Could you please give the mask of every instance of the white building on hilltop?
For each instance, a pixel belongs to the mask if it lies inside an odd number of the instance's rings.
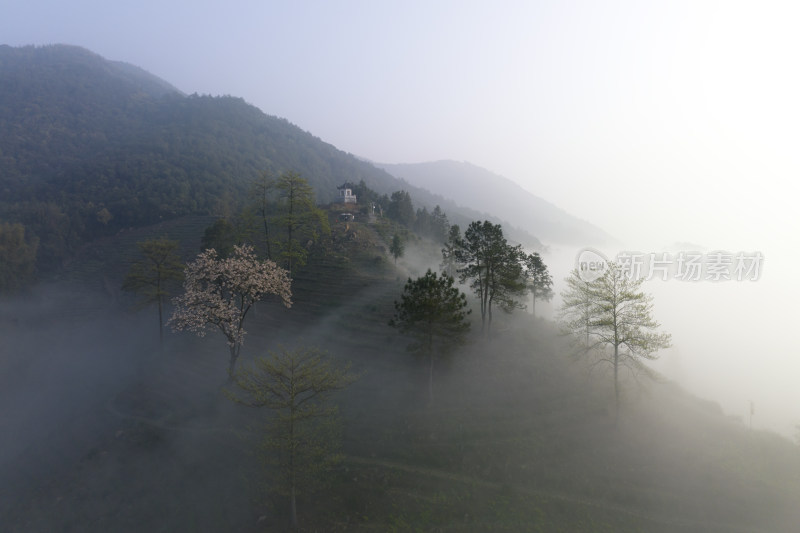
[[[336,203],[353,204],[357,204],[357,197],[352,193],[352,189],[348,188],[344,185],[337,188],[339,193],[336,199]]]

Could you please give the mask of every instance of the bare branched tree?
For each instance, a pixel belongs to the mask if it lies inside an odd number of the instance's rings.
[[[655,332],[661,325],[652,318],[652,296],[640,291],[644,278],[634,279],[617,264],[610,262],[604,273],[592,281],[584,281],[575,270],[567,280],[568,288],[562,295],[563,303],[561,311],[562,327],[582,340],[584,353],[597,353],[597,363],[609,364],[613,370],[616,413],[619,411],[619,372],[622,367],[629,368],[635,372],[641,370],[643,360],[657,360],[659,350],[670,346],[671,335]]]

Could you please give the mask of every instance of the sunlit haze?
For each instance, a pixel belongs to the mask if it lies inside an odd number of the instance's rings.
[[[800,298],[796,178],[800,169],[800,71],[796,66],[800,42],[800,6],[792,2],[685,1],[677,2],[384,2],[142,1],[131,2],[11,0],[0,18],[0,43],[14,46],[62,43],[80,45],[108,59],[128,62],[159,76],[187,93],[239,96],[268,114],[283,117],[343,151],[380,163],[408,163],[448,159],[470,162],[513,180],[532,193],[607,231],[621,243],[607,255],[620,251],[675,252],[692,245],[698,251],[762,252],[764,260],[758,281],[647,282],[644,287],[655,295],[654,315],[673,336],[674,346],[656,366],[697,394],[719,402],[728,414],[746,419],[751,401],[757,405],[753,425],[790,435],[800,419],[800,363],[793,334],[796,303]],[[554,248],[551,270],[560,287],[577,249]]]

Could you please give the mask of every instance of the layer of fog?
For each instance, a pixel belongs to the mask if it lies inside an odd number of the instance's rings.
[[[792,352],[793,314],[791,307],[792,295],[798,293],[798,280],[790,270],[795,261],[790,250],[764,242],[765,246],[749,248],[727,240],[722,248],[690,243],[641,243],[634,245],[572,247],[548,244],[540,251],[553,278],[554,298],[549,302],[536,302],[536,315],[555,321],[566,279],[575,266],[578,254],[585,248],[596,249],[612,260],[620,252],[670,254],[673,272],[664,280],[654,278],[644,282],[642,289],[653,296],[653,316],[661,325],[661,331],[672,334],[672,347],[659,353],[659,358],[647,364],[667,378],[675,381],[693,394],[718,403],[729,416],[754,429],[769,429],[794,440],[800,420],[800,394],[796,385],[796,368],[800,367]],[[758,279],[719,281],[682,281],[672,278],[678,252],[697,252],[707,254],[715,251],[762,255]],[[422,250],[411,245],[397,263],[399,272],[412,277],[422,275],[427,268],[438,270],[437,247],[429,244]],[[526,298],[527,312],[531,312],[532,301]],[[469,292],[465,285],[459,285],[462,290]]]
[[[261,430],[265,412],[236,405],[225,396],[228,348],[222,336],[212,330],[204,339],[187,332],[173,333],[166,327],[163,346],[159,345],[155,307],[133,312],[129,304],[74,284],[43,284],[16,298],[0,300],[0,421],[0,529],[14,531],[120,531],[164,530],[257,531],[267,526],[282,529],[284,509],[272,506],[262,469],[253,454],[255,431]],[[337,352],[341,323],[349,312],[362,313],[378,295],[369,287],[325,317],[307,313],[317,302],[298,302],[289,310],[270,302],[258,305],[248,317],[239,368],[274,349],[317,346],[354,363],[354,373],[362,370],[364,357],[372,360],[369,379],[352,386],[354,395],[366,394],[370,401],[348,402],[347,418],[374,427],[393,414],[400,402],[424,404],[426,388],[420,386],[417,398],[393,391],[416,379],[417,362],[405,355],[403,346],[389,346],[404,353],[401,359],[386,358],[387,348],[370,341],[358,351]],[[383,322],[378,342],[394,331]],[[290,323],[282,322],[285,313],[295,314]]]
[[[754,428],[770,429],[793,439],[800,416],[800,394],[796,385],[796,369],[798,364],[793,355],[793,313],[789,296],[797,290],[797,281],[788,270],[791,263],[785,249],[770,247],[747,249],[735,246],[722,251],[763,254],[758,280],[692,281],[649,279],[642,286],[644,291],[653,295],[653,316],[662,325],[661,330],[672,335],[672,348],[662,351],[658,360],[648,364],[698,396],[718,402],[727,414]],[[560,304],[560,294],[582,248],[549,246],[543,255],[553,276],[556,295],[549,309],[541,308],[549,318]],[[670,253],[673,261],[679,251],[708,253],[719,249],[685,243],[653,243],[627,247],[595,247],[612,260],[619,252]],[[751,418],[751,401],[755,412]]]
[[[154,308],[135,313],[107,295],[63,283],[36,286],[30,293],[0,302],[0,334],[3,340],[0,367],[0,521],[8,531],[138,531],[146,529],[196,529],[199,522],[212,527],[241,529],[240,516],[248,517],[247,485],[239,482],[242,473],[224,459],[241,454],[241,441],[225,429],[232,407],[221,401],[220,387],[225,381],[225,360],[220,357],[218,368],[197,368],[205,348],[226,350],[223,342],[206,346],[169,336],[160,350]],[[184,346],[180,353],[173,350],[177,341]],[[222,428],[220,435],[208,428]]]
[[[41,285],[31,294],[0,305],[0,326],[5,343],[0,372],[0,414],[4,423],[0,451],[0,516],[21,531],[140,531],[144,529],[256,530],[262,494],[253,484],[247,446],[232,429],[253,421],[222,396],[228,347],[217,333],[200,340],[189,334],[168,334],[164,348],[159,350],[154,308],[135,314],[105,296]],[[469,419],[475,413],[485,413],[489,427],[501,411],[521,425],[531,418],[550,421],[550,427],[531,426],[531,435],[547,430],[549,448],[559,450],[562,439],[617,446],[610,406],[594,401],[610,397],[607,380],[577,386],[563,374],[563,368],[581,370],[549,348],[544,327],[539,338],[522,312],[510,317],[497,313],[495,338],[490,345],[476,343],[436,370],[436,393],[451,409],[444,419]],[[350,339],[343,357],[354,362],[354,371],[369,371],[349,392],[343,410],[351,439],[347,452],[366,457],[395,448],[379,448],[366,437],[407,427],[409,435],[400,432],[394,447],[423,446],[415,455],[441,446],[433,437],[446,432],[434,415],[429,439],[415,427],[414,415],[426,420],[426,366],[405,351],[405,343],[381,318],[364,339]],[[493,442],[490,429],[477,450],[507,449],[514,462],[498,454],[464,455],[465,460],[530,482],[531,469],[561,472],[570,487],[581,482],[581,461],[594,469],[595,482],[604,482],[596,471],[611,468],[622,480],[631,476],[647,487],[657,485],[679,494],[687,481],[668,467],[681,460],[685,438],[701,441],[708,432],[716,436],[716,427],[680,429],[684,413],[698,410],[681,405],[679,395],[655,393],[668,404],[657,417],[647,410],[623,421],[624,442],[637,456],[624,455],[619,464],[600,464],[589,455],[556,464],[531,458],[529,449],[517,441]],[[413,245],[398,262],[397,283],[367,288],[325,316],[307,315],[277,329],[270,327],[272,312],[304,313],[302,302],[288,312],[265,305],[249,318],[241,365],[277,345],[315,344],[340,349],[341,323],[352,313],[360,320],[387,312],[370,306],[388,295],[398,297],[405,275],[420,276],[431,263],[430,249],[420,253]],[[682,329],[661,316],[669,307],[666,296],[656,295],[656,314],[678,341]],[[559,291],[562,269],[553,258],[549,264]],[[522,371],[510,372],[495,365],[498,360],[515,362]],[[718,499],[739,493],[739,487],[725,487]],[[278,523],[282,512],[274,508],[267,521]],[[581,421],[560,419],[563,409]],[[709,421],[724,425],[711,408]],[[634,401],[646,397],[642,390],[633,390]],[[646,466],[632,474],[627,467],[631,464]],[[725,509],[735,505],[735,500],[724,501]],[[672,509],[656,509],[666,516]]]

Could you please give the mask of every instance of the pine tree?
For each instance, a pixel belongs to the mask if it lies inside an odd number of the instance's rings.
[[[159,338],[163,342],[163,300],[171,294],[170,287],[170,282],[176,282],[183,279],[183,265],[177,252],[179,245],[178,241],[162,238],[136,243],[142,256],[132,264],[122,286],[123,290],[135,292],[142,297],[140,306],[156,303],[158,312]]]
[[[406,284],[400,301],[395,303],[396,312],[389,324],[415,339],[409,346],[409,350],[427,355],[429,360],[429,400],[433,402],[433,385],[434,363],[437,354],[447,352],[460,344],[471,327],[467,319],[470,312],[467,308],[466,296],[454,286],[454,279],[447,275],[438,276],[429,269],[425,275],[415,280],[409,278]]]
[[[275,224],[285,232],[279,241],[280,249],[280,255],[287,269],[291,273],[298,267],[305,265],[308,251],[303,242],[314,242],[320,233],[328,235],[330,231],[327,215],[314,205],[314,195],[312,187],[297,172],[287,172],[278,177],[274,187],[279,197],[278,208],[279,213],[274,219]]]
[[[261,445],[261,457],[264,462],[276,468],[274,482],[279,491],[289,497],[290,526],[294,531],[298,526],[296,497],[303,492],[311,492],[324,482],[324,474],[340,461],[341,434],[337,415],[338,411],[331,398],[332,394],[346,387],[357,378],[349,372],[349,366],[337,367],[325,353],[315,349],[300,349],[293,351],[283,349],[278,353],[271,353],[269,357],[257,358],[252,368],[241,369],[233,378],[240,391],[225,391],[232,400],[253,407],[265,407],[274,412]]]
[[[551,300],[554,294],[552,288],[552,277],[538,252],[534,252],[524,257],[525,275],[527,286],[533,297],[532,313],[535,319],[536,313],[536,304],[537,298],[546,302]]]
[[[521,262],[522,252],[521,247],[508,245],[500,226],[487,221],[480,222],[474,221],[469,225],[456,251],[456,260],[464,266],[459,271],[461,284],[470,281],[470,287],[479,296],[482,325],[482,329],[488,334],[492,321],[492,309],[495,304],[507,312],[523,307],[518,300],[523,294],[525,287]]]
[[[389,250],[393,257],[396,265],[397,257],[402,257],[404,253],[405,249],[405,244],[399,234],[395,233],[392,239]]]

